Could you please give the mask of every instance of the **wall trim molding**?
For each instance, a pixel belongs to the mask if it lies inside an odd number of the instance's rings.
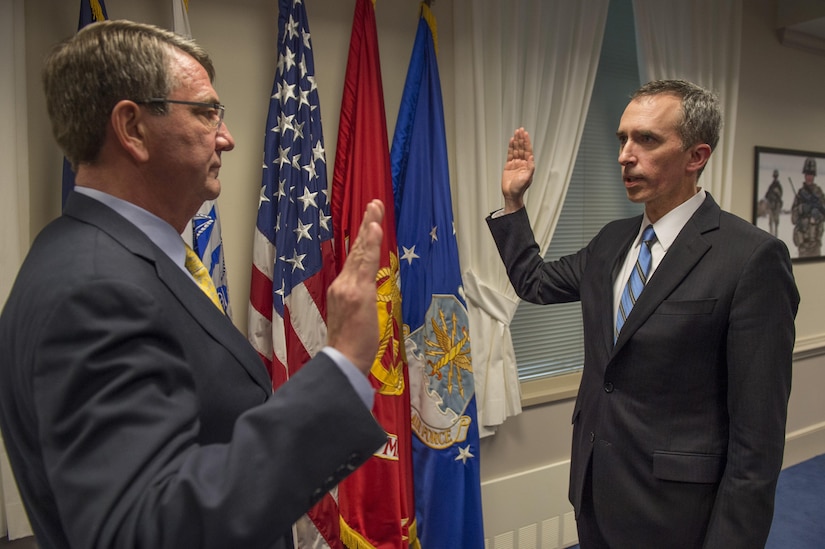
[[[786,440],[783,463],[782,467],[784,468],[792,466],[811,458],[825,453],[825,421],[823,421],[786,434]]]
[[[825,354],[825,333],[805,337],[797,338],[795,343],[793,355],[793,360],[798,360],[810,358]]]

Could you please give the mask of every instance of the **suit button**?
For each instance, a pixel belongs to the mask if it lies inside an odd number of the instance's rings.
[[[595,440],[595,434],[594,432],[590,432],[590,441],[592,444]]]
[[[613,392],[614,388],[613,384],[610,382],[606,382],[603,387],[605,392],[608,393],[609,393]]]

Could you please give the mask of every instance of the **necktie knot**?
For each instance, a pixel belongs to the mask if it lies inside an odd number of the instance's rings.
[[[643,232],[641,240],[642,240],[643,244],[648,246],[648,249],[652,244],[652,243],[656,238],[655,232],[652,225],[648,225]]]
[[[201,290],[206,294],[219,310],[223,313],[224,309],[214,284],[208,271],[192,248],[188,244],[184,246],[186,250],[185,261],[185,267],[190,273]]]
[[[651,250],[652,242],[656,240],[656,236],[652,225],[648,225],[644,230],[642,234],[638,258],[632,270],[628,281],[623,291],[617,312],[615,332],[614,333],[614,343],[618,338],[618,336],[630,312],[644,288],[649,276],[652,261]]]

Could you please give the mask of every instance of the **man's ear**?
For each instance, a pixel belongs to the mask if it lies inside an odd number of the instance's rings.
[[[146,132],[145,121],[148,114],[138,105],[132,101],[122,100],[117,103],[113,109],[110,119],[114,135],[123,150],[139,162],[147,162],[149,156],[146,144]]]
[[[711,147],[707,144],[702,143],[694,146],[691,152],[690,158],[688,162],[687,169],[692,172],[696,172],[703,168],[707,163],[711,155]]]

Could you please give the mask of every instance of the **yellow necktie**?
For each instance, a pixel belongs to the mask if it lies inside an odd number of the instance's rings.
[[[211,300],[222,313],[224,313],[224,309],[212,280],[206,268],[190,246],[185,245],[186,250],[185,265],[186,269],[190,272],[200,288]]]

